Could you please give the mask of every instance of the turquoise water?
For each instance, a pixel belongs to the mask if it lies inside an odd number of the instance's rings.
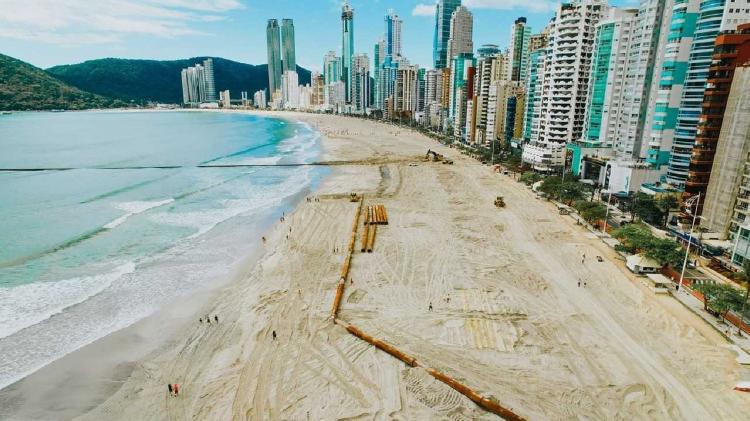
[[[85,112],[77,113],[17,113],[0,117],[0,168],[72,168],[64,171],[0,172],[0,321],[0,387],[5,386],[48,362],[151,314],[168,302],[226,278],[239,261],[251,252],[262,230],[302,195],[309,193],[326,170],[319,167],[266,167],[197,168],[202,164],[263,164],[312,162],[317,157],[319,146],[316,132],[304,125],[240,114],[178,112]],[[169,169],[136,167],[177,166]]]

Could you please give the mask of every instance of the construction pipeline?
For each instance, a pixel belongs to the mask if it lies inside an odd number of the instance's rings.
[[[358,328],[337,317],[350,269],[356,239],[356,235],[363,206],[364,198],[360,196],[359,203],[355,217],[346,257],[343,265],[332,308],[332,319],[334,323],[343,327],[352,335],[370,344],[396,358],[411,367],[424,369],[429,375],[447,385],[468,398],[480,407],[509,421],[526,421],[526,419],[506,408],[493,399],[484,396],[469,387],[436,369],[420,365],[416,358],[400,350],[388,343],[365,333]],[[372,251],[377,224],[387,224],[387,214],[383,205],[375,205],[365,208],[363,236],[361,242],[361,251]],[[368,232],[368,226],[373,230]]]

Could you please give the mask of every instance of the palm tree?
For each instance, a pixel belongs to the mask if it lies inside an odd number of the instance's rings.
[[[735,274],[735,279],[740,282],[744,283],[746,291],[742,304],[740,315],[740,322],[738,328],[738,335],[741,335],[741,328],[744,321],[744,314],[746,306],[748,299],[748,295],[750,295],[750,259],[745,258],[743,262],[742,267],[742,271]]]

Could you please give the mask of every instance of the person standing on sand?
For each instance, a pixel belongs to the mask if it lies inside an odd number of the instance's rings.
[[[276,340],[276,335],[277,337],[275,330],[273,330],[272,333],[272,339],[275,340]]]
[[[432,303],[431,301],[429,304],[429,305],[428,309],[431,313],[433,309]]]
[[[209,316],[207,314],[206,319],[208,324],[211,324],[211,321]]]
[[[199,318],[199,323],[201,323],[202,325],[203,319],[201,318]]]
[[[176,382],[173,387],[174,391],[174,396],[179,396],[179,386]]]
[[[173,387],[171,383],[169,384],[168,385],[168,390],[171,397],[173,394]]]
[[[217,323],[219,323],[219,316],[215,314],[214,315],[214,321]]]

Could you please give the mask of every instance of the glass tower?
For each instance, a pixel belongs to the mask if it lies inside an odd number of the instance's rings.
[[[291,19],[283,19],[282,22],[281,30],[283,65],[283,71],[296,71],[295,42],[295,36],[293,20]]]
[[[457,7],[461,6],[461,0],[439,0],[436,7],[434,34],[433,43],[433,58],[434,68],[439,69],[448,67],[450,59],[447,56],[448,41],[450,37],[450,22],[452,14]]]
[[[275,91],[281,89],[281,69],[280,28],[276,19],[269,19],[267,26],[267,46],[269,87],[269,98],[272,98]]]
[[[345,101],[350,104],[352,95],[352,61],[354,53],[354,24],[353,19],[354,11],[345,0],[342,10],[341,18],[342,22],[342,79],[345,84]]]

